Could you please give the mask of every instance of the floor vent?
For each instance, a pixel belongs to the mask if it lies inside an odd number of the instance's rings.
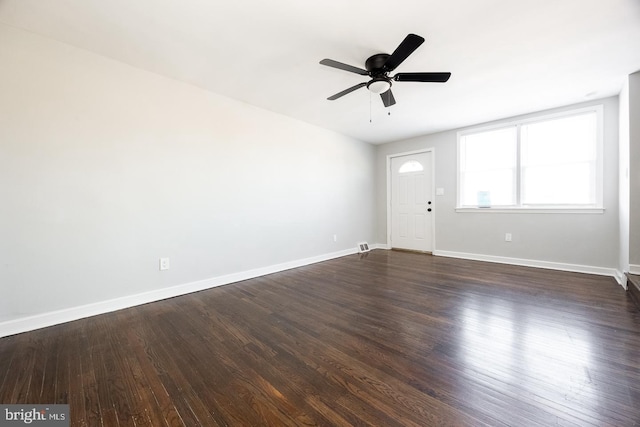
[[[367,242],[363,242],[358,244],[358,253],[363,253],[371,251]]]

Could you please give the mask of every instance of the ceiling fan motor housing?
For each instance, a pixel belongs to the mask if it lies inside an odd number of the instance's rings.
[[[370,57],[366,60],[365,65],[366,69],[372,77],[376,77],[376,76],[385,74],[386,71],[384,66],[390,56],[391,55],[380,53],[382,54],[377,54]]]

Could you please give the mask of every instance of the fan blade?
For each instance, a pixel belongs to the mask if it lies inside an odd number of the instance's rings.
[[[345,95],[365,86],[366,86],[367,83],[360,83],[340,92],[326,99],[331,100],[335,100]]]
[[[346,64],[336,61],[329,59],[324,59],[320,61],[320,64],[331,67],[351,72],[362,75],[368,75],[368,72],[366,70],[362,69]]]
[[[384,66],[385,70],[390,71],[394,70],[426,40],[422,37],[414,34],[409,34],[401,43],[387,60]]]
[[[451,72],[417,72],[415,73],[400,73],[396,74],[393,78],[394,81],[423,82],[432,82],[443,83],[448,81],[451,75]]]
[[[395,104],[396,102],[392,92],[391,89],[390,89],[385,92],[380,94],[382,100],[385,107],[389,107]]]

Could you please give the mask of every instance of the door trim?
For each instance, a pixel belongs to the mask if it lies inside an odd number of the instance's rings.
[[[386,245],[387,249],[391,249],[392,218],[391,215],[391,193],[392,189],[391,182],[391,159],[404,156],[425,153],[431,153],[431,178],[434,210],[431,216],[432,240],[432,253],[435,253],[436,249],[435,228],[435,216],[437,213],[438,204],[436,203],[435,188],[435,147],[423,149],[386,155],[386,173],[387,195],[386,204],[387,226],[387,238]]]

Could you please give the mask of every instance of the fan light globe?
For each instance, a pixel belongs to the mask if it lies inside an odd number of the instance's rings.
[[[385,80],[374,80],[367,85],[368,90],[376,94],[380,94],[385,92],[389,90],[391,88],[391,84],[389,81]]]

